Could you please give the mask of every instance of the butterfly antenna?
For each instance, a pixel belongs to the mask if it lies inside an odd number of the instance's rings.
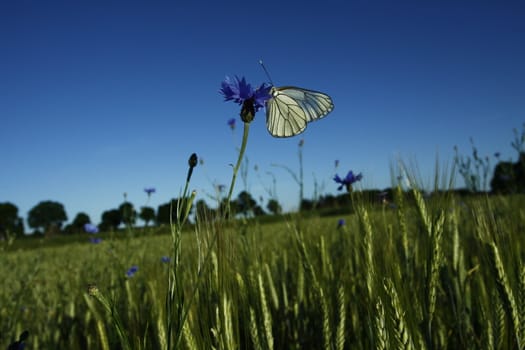
[[[262,67],[269,80],[272,86],[273,85],[274,85],[270,75],[264,64],[262,60],[259,60],[259,63]]]

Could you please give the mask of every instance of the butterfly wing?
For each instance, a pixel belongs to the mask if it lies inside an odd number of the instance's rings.
[[[321,118],[325,116],[333,110],[333,103],[331,99],[328,95],[315,91],[294,87],[283,87],[277,88],[273,87],[271,91],[272,98],[267,103],[267,127],[270,133],[276,137],[290,137],[301,133],[306,129],[307,123]]]

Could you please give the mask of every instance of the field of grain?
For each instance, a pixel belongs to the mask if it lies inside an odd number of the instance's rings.
[[[52,245],[44,239],[38,247],[25,247],[22,241],[5,248],[0,257],[0,275],[4,284],[0,294],[0,347],[5,348],[27,329],[26,349],[399,349],[522,349],[525,343],[525,239],[525,199],[521,196],[459,199],[445,193],[425,198],[419,191],[399,192],[392,203],[373,206],[355,196],[348,215],[337,217],[304,216],[300,214],[284,216],[280,222],[263,224],[253,220],[201,220],[201,224],[181,229],[174,224],[171,234],[137,229],[131,232],[101,233],[102,242],[95,244],[83,241]]]

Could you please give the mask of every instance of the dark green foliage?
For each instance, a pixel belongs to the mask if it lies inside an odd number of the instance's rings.
[[[137,212],[136,211],[131,203],[126,201],[119,206],[119,211],[121,212],[122,218],[122,222],[126,225],[134,225],[136,221],[137,216]]]
[[[117,209],[112,209],[106,211],[102,213],[100,226],[101,230],[107,230],[116,229],[119,227],[123,220],[121,211]]]
[[[81,212],[77,214],[72,223],[71,226],[75,233],[80,232],[84,232],[84,224],[91,223],[90,216],[83,212]]]
[[[36,229],[40,229],[45,232],[57,231],[62,227],[63,222],[67,221],[67,216],[63,205],[57,202],[51,201],[42,201],[30,210],[28,214],[28,223],[30,227]]]
[[[206,221],[206,220],[210,221],[214,218],[216,214],[216,210],[213,209],[208,206],[205,200],[201,199],[195,203],[196,219],[196,221]]]
[[[280,204],[277,200],[273,199],[270,199],[268,202],[266,208],[269,209],[267,210],[273,214],[278,215],[282,213],[282,208]]]
[[[146,226],[148,226],[148,223],[154,221],[156,216],[155,214],[155,210],[153,208],[149,207],[142,207],[139,215],[140,219],[144,221]]]
[[[163,204],[159,205],[157,211],[157,217],[156,219],[158,224],[165,224],[169,226],[171,218],[173,222],[177,222],[177,214],[176,216],[178,206],[182,206],[183,202],[178,199],[174,198],[170,202]]]
[[[518,161],[514,163],[510,162],[499,162],[494,169],[494,175],[490,183],[492,192],[502,194],[525,193],[525,153],[522,151]]]
[[[14,204],[7,202],[3,203],[0,203],[0,237],[6,238],[7,234],[11,234],[22,235],[24,232],[24,227],[22,218],[18,217],[18,208]]]
[[[237,213],[243,214],[246,217],[252,215],[257,216],[264,215],[264,210],[257,204],[256,200],[252,197],[250,193],[246,191],[241,191],[236,199],[237,209]]]

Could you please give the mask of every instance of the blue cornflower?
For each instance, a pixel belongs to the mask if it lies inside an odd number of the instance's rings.
[[[99,230],[97,226],[90,223],[86,223],[84,226],[85,233],[86,232],[91,234],[95,234],[99,232]]]
[[[151,194],[156,192],[156,189],[152,187],[148,187],[150,188],[145,188],[144,190],[149,197]]]
[[[360,172],[358,175],[354,175],[353,171],[349,171],[345,178],[341,179],[338,175],[335,175],[334,180],[335,182],[340,184],[340,185],[337,190],[342,190],[344,186],[345,187],[346,187],[349,193],[352,189],[352,184],[362,179],[362,175]]]
[[[337,228],[340,228],[346,225],[346,223],[345,219],[339,219],[337,224]]]
[[[235,128],[236,123],[236,119],[234,118],[230,118],[232,119],[229,119],[227,123],[231,130],[234,130]]]
[[[166,256],[162,256],[161,258],[161,262],[165,263],[169,263],[171,259],[169,258],[171,257]]]
[[[138,267],[137,265],[133,265],[132,267],[127,270],[126,275],[129,278],[133,277],[136,272],[138,271]]]
[[[270,91],[272,86],[266,83],[261,84],[255,91],[249,83],[248,84],[243,76],[240,80],[236,75],[234,81],[228,77],[221,83],[221,88],[219,91],[224,97],[226,102],[231,100],[242,106],[241,113],[241,119],[245,122],[251,122],[259,109],[265,106],[266,102],[271,98]]]
[[[100,238],[90,238],[90,242],[93,244],[98,244],[102,242],[102,239]]]

